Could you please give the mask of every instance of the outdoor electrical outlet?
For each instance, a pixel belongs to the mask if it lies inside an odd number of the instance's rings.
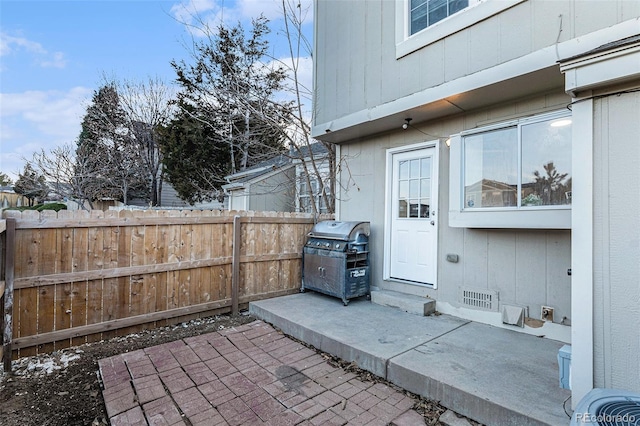
[[[549,322],[553,322],[554,314],[554,308],[549,307],[545,306],[542,306],[541,311],[541,320]]]

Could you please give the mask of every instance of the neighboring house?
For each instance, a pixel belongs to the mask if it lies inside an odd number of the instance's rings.
[[[28,205],[28,199],[20,194],[15,193],[12,186],[0,186],[0,208],[4,209],[5,208],[15,207],[19,207]]]
[[[223,189],[228,196],[228,210],[276,211],[287,212],[312,212],[311,200],[314,199],[320,213],[326,213],[328,209],[324,199],[332,200],[333,195],[328,152],[325,146],[320,143],[314,143],[308,146],[301,147],[299,151],[291,149],[287,155],[282,154],[264,161],[243,171],[225,177],[228,183],[223,185]],[[328,197],[322,195],[323,188]]]
[[[170,182],[166,181],[162,181],[160,200],[160,205],[154,208],[189,208],[202,209],[221,210],[225,209],[225,203],[215,199],[208,202],[201,202],[190,204],[180,198],[177,192]],[[149,207],[149,202],[142,199],[132,199],[129,203],[130,206]]]
[[[292,211],[295,204],[295,189],[293,184],[295,180],[295,168],[288,155],[278,155],[255,165],[245,170],[225,177],[228,183],[222,187],[228,197],[228,210],[277,211],[285,212]]]
[[[436,299],[439,312],[572,343],[572,404],[576,404],[592,387],[620,388],[640,393],[640,192],[640,1],[519,0],[415,0],[321,1],[315,2],[315,88],[313,138],[336,144],[341,168],[337,177],[336,210],[339,220],[371,221],[372,286]],[[553,308],[553,317],[542,315],[546,308]]]

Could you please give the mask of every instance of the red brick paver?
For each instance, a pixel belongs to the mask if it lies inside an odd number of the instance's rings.
[[[413,400],[387,385],[361,381],[353,374],[327,364],[325,359],[309,348],[284,336],[264,322],[257,321],[243,326],[193,337],[100,360],[99,365],[104,387],[103,393],[111,425],[279,425],[384,425],[397,419],[399,425],[420,417],[412,410]]]

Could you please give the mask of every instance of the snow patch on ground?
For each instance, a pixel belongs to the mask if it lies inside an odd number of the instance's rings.
[[[18,376],[30,376],[47,375],[57,370],[67,368],[70,363],[76,360],[80,359],[80,354],[84,351],[76,350],[72,353],[64,352],[55,352],[49,355],[42,355],[22,358],[12,362],[13,373]]]

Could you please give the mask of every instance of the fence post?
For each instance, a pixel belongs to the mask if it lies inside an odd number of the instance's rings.
[[[239,303],[240,259],[241,231],[241,217],[237,214],[233,219],[233,238],[232,269],[232,314],[235,315],[239,313]]]
[[[12,328],[13,300],[14,270],[15,248],[15,235],[16,221],[13,217],[6,219],[6,227],[4,243],[5,245],[5,258],[4,262],[5,274],[4,313],[3,348],[3,368],[5,372],[11,371],[12,349]]]

